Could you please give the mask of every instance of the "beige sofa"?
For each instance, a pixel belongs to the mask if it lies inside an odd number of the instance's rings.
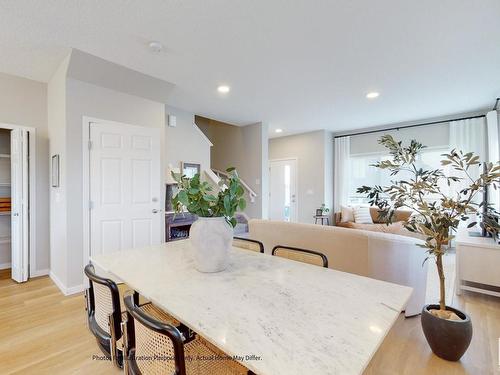
[[[422,238],[422,236],[417,233],[410,232],[402,225],[411,215],[413,211],[403,210],[396,210],[392,223],[387,226],[387,223],[379,219],[379,209],[376,207],[370,207],[370,215],[373,221],[373,224],[357,223],[350,221],[344,221],[340,212],[335,213],[334,218],[335,225],[340,227],[358,229],[379,232],[396,234],[416,238]]]
[[[426,256],[425,250],[416,245],[422,240],[392,234],[372,232],[361,230],[319,225],[280,222],[254,219],[249,222],[249,238],[261,241],[264,245],[266,253],[270,254],[275,245],[285,245],[319,251],[327,256],[330,268],[412,287],[413,293],[405,310],[405,316],[411,316],[419,314],[425,302],[425,298],[427,278],[427,262],[423,263]]]

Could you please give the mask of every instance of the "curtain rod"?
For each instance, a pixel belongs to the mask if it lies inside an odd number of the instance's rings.
[[[435,121],[405,126],[400,126],[391,128],[375,130],[361,132],[335,136],[334,138],[340,138],[350,136],[355,136],[368,134],[381,132],[395,130],[417,127],[436,124],[462,120],[486,117],[486,115],[478,115],[474,116],[471,116],[458,118],[454,118],[446,120]]]

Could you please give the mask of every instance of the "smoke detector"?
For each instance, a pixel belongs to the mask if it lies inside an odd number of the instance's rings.
[[[151,41],[149,44],[149,48],[151,52],[155,53],[159,53],[162,51],[163,47],[163,45],[159,42],[155,41]]]

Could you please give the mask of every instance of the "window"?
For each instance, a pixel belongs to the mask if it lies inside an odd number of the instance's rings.
[[[384,187],[390,185],[392,180],[401,180],[405,178],[405,174],[401,173],[395,176],[391,176],[389,171],[377,168],[371,165],[383,160],[391,159],[391,156],[385,153],[378,153],[374,154],[351,154],[350,161],[350,169],[351,177],[349,187],[349,205],[368,204],[368,199],[365,194],[359,194],[355,191],[363,185],[370,186],[380,185]],[[440,161],[444,158],[441,155],[449,151],[447,147],[440,147],[438,148],[432,148],[424,149],[420,154],[417,161],[417,167],[425,169],[441,169]],[[436,201],[440,196],[436,194],[427,196],[426,200],[430,202]],[[446,183],[439,187],[446,195],[449,189]],[[406,177],[412,177],[409,173]]]

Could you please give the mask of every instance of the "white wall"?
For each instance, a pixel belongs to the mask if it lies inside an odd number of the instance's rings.
[[[298,162],[298,169],[297,173],[298,183],[298,221],[304,223],[314,223],[313,216],[316,210],[323,202],[331,209],[333,182],[333,145],[332,134],[327,131],[321,130],[312,132],[271,139],[269,141],[269,160],[292,158],[297,158]]]
[[[266,156],[268,152],[268,135],[267,126],[262,123],[257,123],[242,127],[242,139],[243,143],[238,153],[240,159],[235,165],[249,186],[256,192],[257,196],[254,203],[248,203],[245,211],[250,218],[266,218],[268,210],[267,201],[269,193],[267,160]]]
[[[76,49],[73,49],[71,53],[71,62],[68,71],[68,77],[115,91],[151,100],[157,102],[166,103],[175,85],[173,84],[139,72]]]
[[[269,178],[269,125],[266,123],[261,123],[261,141],[260,139],[261,147],[261,201],[262,211],[261,215],[263,219],[269,219],[269,193],[270,189]]]
[[[161,166],[163,177],[158,183],[164,195],[168,164],[179,165],[181,160],[200,162],[203,167],[210,168],[210,144],[193,124],[194,115],[165,105],[160,99],[156,101],[142,97],[140,92],[135,94],[120,92],[103,86],[109,86],[109,79],[103,81],[102,85],[97,84],[103,71],[95,72],[95,78],[90,71],[85,71],[83,75],[85,82],[77,78],[85,67],[81,63],[82,53],[69,56],[62,64],[49,83],[49,111],[51,142],[51,154],[58,153],[61,157],[61,187],[52,189],[50,204],[51,208],[51,255],[53,262],[50,275],[64,293],[78,292],[83,286],[84,251],[83,246],[83,178],[83,117],[134,125],[159,128],[161,139],[160,143],[162,159]],[[137,87],[131,83],[139,81],[141,90],[146,88],[152,78],[131,72],[129,77],[124,73],[121,79],[125,80],[130,79],[127,87]],[[163,81],[152,85],[150,93],[156,98],[163,98],[171,85]],[[166,110],[177,116],[177,128],[166,128]],[[85,59],[92,59],[92,56],[84,54]],[[76,63],[71,63],[74,56]]]
[[[67,263],[67,245],[66,194],[66,94],[66,74],[69,62],[69,55],[61,64],[49,82],[48,87],[48,124],[50,143],[50,150],[48,158],[56,154],[60,155],[60,187],[56,188],[50,187],[50,269],[51,277],[60,285],[67,285],[68,276]]]
[[[164,104],[111,90],[69,78],[67,84],[66,103],[67,107],[66,140],[66,166],[67,234],[68,241],[67,248],[68,257],[67,261],[68,277],[66,287],[75,288],[83,283],[83,220],[82,202],[84,198],[82,190],[82,117],[87,116],[104,120],[120,122],[133,125],[157,128],[161,129],[161,145],[162,157],[161,168],[165,171],[165,108]],[[164,191],[164,181],[157,181],[162,186],[160,191]]]
[[[325,130],[324,141],[324,202],[326,206],[332,211],[333,209],[333,194],[334,186],[333,182],[334,178],[334,142],[333,133]],[[330,216],[333,214],[330,212]]]
[[[49,146],[47,122],[47,84],[34,81],[23,78],[0,73],[0,123],[5,123],[36,128],[36,150],[37,154],[36,175],[36,221],[35,228],[31,228],[36,237],[35,250],[30,259],[30,275],[35,276],[47,273],[49,268],[49,226],[48,222],[49,208],[48,172],[49,164],[48,150]]]
[[[170,181],[169,170],[169,165],[173,168],[180,168],[181,162],[189,162],[196,163],[201,165],[201,171],[210,169],[210,152],[211,144],[207,137],[198,129],[194,121],[194,114],[169,106],[165,107],[166,116],[171,115],[176,116],[176,127],[165,126],[165,144],[166,162],[165,177],[167,181]]]
[[[358,154],[384,152],[387,149],[378,143],[379,138],[385,134],[389,134],[393,136],[395,140],[408,144],[413,138],[428,147],[441,147],[449,145],[449,125],[446,121],[445,123],[409,128],[402,128],[399,130],[394,130],[382,131],[374,133],[360,135],[351,137],[351,154]]]

